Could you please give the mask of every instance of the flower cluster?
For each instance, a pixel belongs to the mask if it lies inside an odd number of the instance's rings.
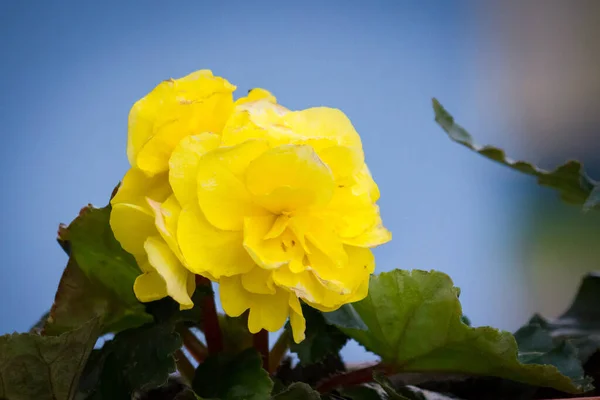
[[[234,103],[232,84],[204,69],[180,79],[164,81],[133,106],[129,118],[127,155],[132,166],[112,200],[111,225],[115,236],[125,250],[134,255],[143,273],[136,280],[134,290],[139,300],[145,302],[170,296],[184,308],[193,307],[191,296],[195,288],[195,273],[219,282],[222,307],[229,316],[238,316],[249,309],[248,326],[251,332],[279,330],[289,316],[295,342],[303,341],[305,326],[300,300],[321,311],[332,311],[347,303],[363,299],[367,294],[370,274],[375,270],[371,248],[391,240],[391,234],[383,227],[378,208],[379,191],[365,163],[361,139],[348,119],[340,110],[323,107],[292,111],[278,104],[270,92],[256,88]]]

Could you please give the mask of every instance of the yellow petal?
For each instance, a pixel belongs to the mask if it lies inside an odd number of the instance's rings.
[[[290,143],[289,138],[290,129],[280,124],[281,117],[289,111],[284,107],[275,103],[268,98],[256,99],[258,100],[247,101],[240,99],[227,123],[223,129],[222,135],[223,145],[236,145],[249,140],[261,138],[267,140],[271,146]]]
[[[193,303],[188,293],[188,277],[190,273],[180,262],[179,260],[162,238],[157,236],[152,236],[147,238],[144,247],[148,255],[148,259],[150,264],[164,280],[166,282],[167,294],[180,304],[183,309],[188,309],[193,307]]]
[[[306,240],[310,242],[315,248],[319,249],[322,253],[327,255],[334,264],[338,267],[344,266],[348,261],[348,257],[346,253],[342,242],[334,230],[329,225],[327,220],[314,217],[311,218],[309,227],[305,233]]]
[[[310,268],[300,273],[295,273],[286,266],[273,271],[273,278],[276,284],[289,290],[299,298],[302,299],[313,307],[323,311],[332,311],[338,308],[343,304],[360,300],[367,295],[369,278],[374,269],[374,259],[371,250],[352,246],[345,246],[349,261],[344,268],[338,268],[334,266],[328,256],[313,247],[311,254],[306,257]]]
[[[177,228],[179,216],[181,211],[181,207],[173,195],[162,203],[155,202],[150,199],[146,199],[155,217],[155,224],[156,228],[173,253],[177,256],[180,261],[185,264],[176,237]]]
[[[238,317],[248,309],[251,305],[252,294],[245,290],[242,285],[240,275],[220,278],[219,288],[221,304],[226,314],[232,317]]]
[[[345,244],[355,246],[370,248],[389,242],[392,238],[392,233],[384,227],[380,216],[378,215],[374,224],[363,232],[355,237],[345,238],[342,239]]]
[[[290,304],[290,323],[292,330],[293,336],[295,343],[300,343],[305,339],[306,321],[303,315],[301,306],[299,301],[295,294],[290,293],[289,306]]]
[[[141,302],[150,302],[162,299],[168,295],[165,281],[162,278],[159,274],[153,271],[138,276],[134,283],[134,292],[137,298]]]
[[[164,201],[171,193],[171,189],[169,185],[167,174],[162,174],[149,177],[143,172],[132,167],[125,175],[117,192],[111,200],[111,204],[126,203],[133,204],[142,207],[147,207],[146,198],[150,198],[155,201],[160,202]]]
[[[291,292],[297,297],[313,303],[318,303],[322,302],[323,292],[323,288],[319,281],[315,277],[313,273],[309,271],[305,271],[298,273],[294,273],[286,266],[273,271],[273,278],[275,283],[279,286],[285,288]]]
[[[278,289],[275,295],[267,295],[253,294],[251,301],[250,311],[248,319],[248,328],[251,333],[257,333],[262,329],[272,332],[277,331],[282,328],[289,315],[289,307],[288,303],[289,295],[285,290]]]
[[[260,88],[254,88],[249,91],[247,96],[241,98],[234,102],[235,106],[255,101],[260,100],[266,100],[272,103],[276,103],[277,101],[275,97],[268,91],[264,89]]]
[[[203,134],[189,136],[181,140],[171,155],[169,162],[169,182],[178,201],[183,205],[196,201],[197,195],[197,173],[200,157],[219,146],[221,140],[219,135],[211,133],[201,133]]]
[[[275,294],[276,290],[274,284],[271,271],[265,269],[257,266],[251,270],[251,271],[241,275],[242,284],[245,290],[252,293],[257,294]]]
[[[319,151],[318,154],[321,159],[331,170],[335,179],[336,186],[342,187],[354,185],[356,177],[364,164],[364,155],[361,147],[332,146]]]
[[[207,132],[220,133],[233,109],[232,93],[235,87],[222,78],[213,76],[210,71],[204,70],[189,75],[183,78],[164,81],[147,96],[136,103],[131,110],[129,118],[128,155],[131,164],[151,175],[168,170],[168,162],[172,152],[180,140],[187,136]]]
[[[219,230],[209,223],[198,206],[192,205],[184,208],[179,217],[177,232],[177,239],[188,268],[194,273],[202,275],[207,273],[216,279],[222,277],[245,273],[251,270],[256,265],[244,248],[242,232],[228,231]]]
[[[110,217],[110,225],[116,239],[124,250],[134,255],[137,259],[139,255],[144,255],[144,243],[147,237],[157,234],[156,228],[154,222],[154,217],[150,211],[137,205],[119,203],[112,206]]]
[[[341,110],[325,107],[316,107],[300,111],[291,112],[286,114],[282,117],[282,123],[291,128],[297,137],[313,145],[318,149],[337,145],[362,148],[362,144],[359,136],[350,121]],[[295,143],[299,143],[297,138]]]
[[[325,165],[310,146],[300,145],[285,145],[268,150],[255,160],[251,162],[246,173],[246,187],[256,197],[257,201],[269,208],[273,213],[289,212],[310,206],[327,204],[332,197],[334,185],[333,176],[330,169]]]
[[[197,185],[198,201],[201,209],[209,222],[217,228],[225,230],[241,230],[243,226],[243,218],[247,216],[266,215],[267,211],[253,202],[252,198],[240,177],[246,169],[249,163],[261,154],[267,149],[267,144],[263,141],[248,141],[237,146],[217,149],[210,152],[201,158],[198,165]]]
[[[238,316],[250,309],[248,320],[248,328],[251,333],[256,333],[263,329],[273,332],[279,330],[285,322],[289,314],[289,293],[283,290],[278,289],[275,294],[257,294],[251,293],[243,288],[240,275],[221,279],[220,284],[220,296],[223,309],[227,315],[234,317]]]
[[[274,215],[269,216],[249,217],[244,218],[244,247],[255,262],[264,269],[275,269],[287,264],[293,259],[302,258],[304,252],[299,243],[296,242],[293,237],[286,235],[270,239],[265,239],[265,237],[272,227],[277,219]]]

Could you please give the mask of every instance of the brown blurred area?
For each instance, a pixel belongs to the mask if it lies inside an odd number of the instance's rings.
[[[516,155],[538,164],[545,168],[552,168],[570,158],[583,160],[592,177],[600,178],[600,0],[497,0],[499,1],[473,1],[476,19],[483,36],[478,40],[477,83],[476,95],[479,101],[490,107],[495,107],[500,119],[509,117],[510,134],[515,135],[514,141],[519,144]],[[585,272],[600,268],[600,216],[584,213],[576,207],[562,205],[549,191],[533,189],[517,213],[524,218],[515,225],[516,244],[530,291],[528,295],[534,309],[548,316],[559,314],[568,304],[581,277]]]

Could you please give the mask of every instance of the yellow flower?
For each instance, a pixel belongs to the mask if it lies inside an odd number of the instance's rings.
[[[184,307],[189,307],[194,273],[219,282],[223,308],[228,315],[237,316],[249,309],[248,329],[254,333],[262,329],[273,331],[280,329],[289,316],[296,343],[304,339],[305,323],[299,300],[323,311],[332,311],[347,303],[363,299],[367,294],[369,277],[375,267],[370,248],[391,240],[391,234],[383,227],[378,207],[379,191],[365,163],[360,137],[346,116],[339,110],[322,107],[291,111],[279,105],[269,92],[259,88],[226,107],[203,108],[199,111],[176,111],[179,107],[163,107],[173,98],[172,89],[157,89],[134,106],[138,115],[147,115],[145,121],[177,120],[178,130],[148,129],[130,125],[128,151],[132,165],[112,203],[111,226],[122,246],[136,257],[144,273],[136,282],[135,293],[142,302],[170,295]],[[216,92],[213,84],[196,84],[197,93]],[[205,71],[190,75],[198,77],[227,82]],[[184,114],[185,120],[202,121],[203,126],[180,122]],[[219,87],[231,89],[228,83]]]
[[[150,176],[167,170],[170,154],[179,141],[187,136],[204,132],[219,132],[223,127],[232,110],[233,104],[232,93],[236,88],[221,77],[214,77],[210,70],[200,70],[180,79],[163,81],[149,94],[134,104],[129,115],[127,154],[131,165],[144,171]]]
[[[149,177],[133,167],[127,172],[117,193],[111,201],[112,208],[110,222],[113,232],[123,248],[134,256],[143,273],[135,280],[134,291],[139,300],[143,302],[155,301],[169,296],[180,303],[181,310],[193,307],[191,296],[195,289],[195,276],[182,263],[182,257],[175,239],[178,217],[180,208],[172,193],[165,174]]]

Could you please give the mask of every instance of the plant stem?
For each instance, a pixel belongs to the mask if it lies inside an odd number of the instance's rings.
[[[290,332],[286,329],[284,329],[271,350],[269,356],[269,373],[272,374],[276,372],[279,366],[289,347],[291,338]]]
[[[223,340],[218,318],[214,297],[214,293],[211,288],[212,295],[203,296],[201,305],[203,322],[203,331],[205,335],[209,354],[213,354],[220,353],[223,349]],[[196,276],[196,283],[198,286],[202,285],[211,287],[211,282],[207,278],[197,275]]]
[[[325,393],[341,386],[346,386],[357,385],[373,381],[373,372],[380,372],[384,374],[392,374],[396,371],[390,366],[379,362],[378,364],[334,376],[322,382],[317,386],[317,390],[321,393]]]
[[[206,347],[195,334],[186,327],[182,325],[178,330],[178,331],[182,338],[183,343],[185,347],[195,360],[199,363],[204,361],[208,355],[208,350]]]
[[[174,353],[177,369],[182,377],[190,384],[192,383],[195,373],[195,369],[189,360],[181,349],[179,349]]]
[[[265,370],[269,371],[269,350],[268,335],[268,331],[263,329],[257,333],[253,335],[253,347],[258,350],[261,355],[262,359],[262,365]]]

